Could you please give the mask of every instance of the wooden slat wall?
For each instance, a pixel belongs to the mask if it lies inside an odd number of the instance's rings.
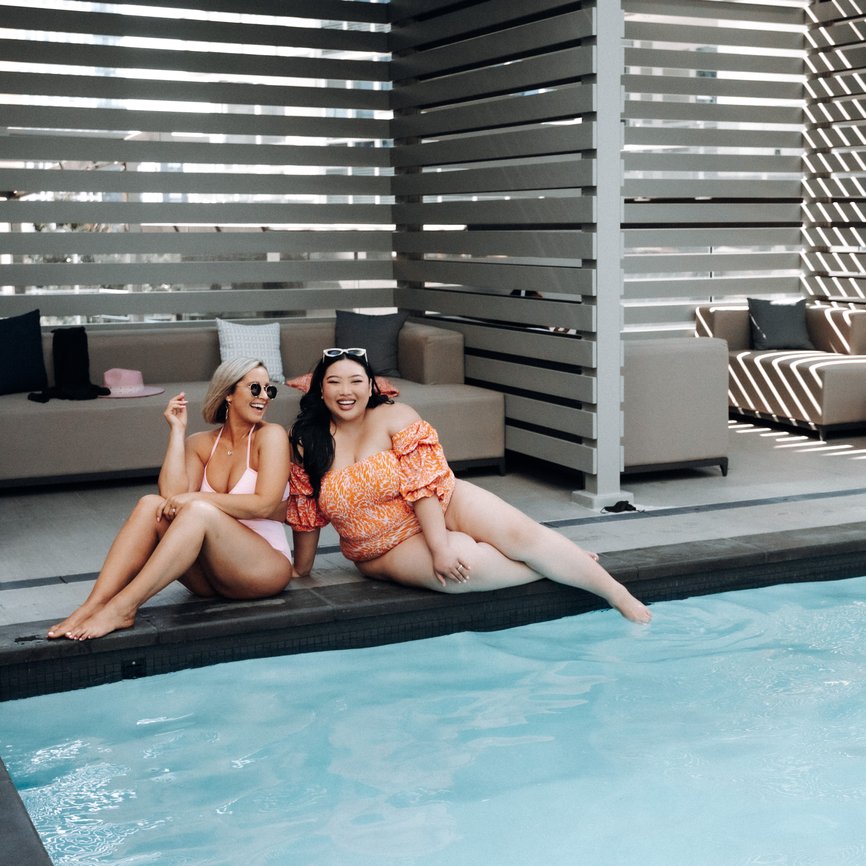
[[[695,304],[706,300],[800,293],[801,174],[806,0],[781,0],[773,5],[719,0],[623,0],[626,27],[624,223],[625,247],[624,329],[626,338],[693,333]]]
[[[595,470],[595,316],[595,111],[595,2],[488,0],[458,3],[433,0],[391,0],[391,21],[394,190],[396,299],[399,306],[432,318],[465,334],[467,380],[506,393],[507,447],[588,474]]]
[[[807,147],[804,172],[804,288],[808,295],[861,303],[866,296],[866,138],[863,113],[866,58],[863,35],[866,24],[866,10],[861,3],[815,0],[809,10],[809,71],[807,83],[806,136]]]
[[[82,319],[265,314],[273,316],[330,306],[390,306],[393,302],[390,130],[387,5],[347,0],[247,2],[243,0],[193,0],[179,5],[171,0],[142,0],[153,14],[127,14],[121,2],[101,4],[102,11],[41,10],[25,3],[2,7],[5,32],[23,32],[0,40],[0,59],[22,65],[1,70],[0,191],[0,280],[0,315],[14,314],[39,304],[47,318],[80,315]],[[297,19],[330,19],[333,24],[302,27]],[[242,298],[224,289],[248,289]]]

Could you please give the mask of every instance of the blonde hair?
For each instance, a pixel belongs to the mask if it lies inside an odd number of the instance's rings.
[[[211,424],[223,423],[226,419],[228,407],[226,397],[232,393],[237,385],[251,370],[261,367],[267,371],[265,364],[259,359],[244,357],[239,357],[221,363],[214,372],[207,392],[203,401],[202,414],[206,423]]]

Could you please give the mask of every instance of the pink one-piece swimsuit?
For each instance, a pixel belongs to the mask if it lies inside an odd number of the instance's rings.
[[[263,538],[276,550],[291,560],[291,554],[283,522],[258,517],[257,519],[239,519],[239,522],[248,527]],[[245,471],[228,494],[251,494],[255,492],[258,472],[250,467],[250,453],[252,434],[251,429],[247,444],[246,467]],[[207,479],[207,470],[210,460],[215,452],[223,431],[221,427],[204,469],[200,492],[217,492],[212,488]],[[288,498],[288,483],[283,497]]]

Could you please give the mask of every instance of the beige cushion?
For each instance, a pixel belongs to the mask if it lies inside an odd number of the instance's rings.
[[[850,355],[866,355],[866,311],[845,309],[822,306],[808,306],[806,313],[807,325],[814,348],[831,352]]]
[[[751,339],[748,309],[744,307],[726,307],[709,304],[698,306],[696,310],[696,335],[700,337],[713,337],[726,341],[729,350],[751,348]]]
[[[727,391],[728,355],[725,342],[719,339],[665,338],[630,341],[625,344],[623,376],[624,383],[624,429],[623,446],[625,467],[686,462],[727,456],[729,447]]]
[[[476,386],[452,384],[423,384],[395,378],[391,381],[400,392],[395,401],[410,405],[437,430],[447,459],[453,463],[467,461],[488,460],[492,457],[503,457],[505,452],[504,395],[498,392]]]
[[[765,351],[761,352],[734,352],[730,354],[730,404],[737,409],[823,426],[866,422],[866,356],[854,356],[823,352],[795,351]]]

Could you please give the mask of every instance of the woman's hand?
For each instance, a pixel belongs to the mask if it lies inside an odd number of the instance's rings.
[[[166,409],[164,412],[164,416],[172,429],[177,429],[185,433],[187,426],[187,412],[188,402],[183,391],[170,399]]]
[[[445,544],[432,551],[434,572],[436,577],[443,586],[447,585],[447,580],[452,580],[459,583],[464,583],[469,580],[470,568],[449,545]]]
[[[170,496],[163,500],[157,510],[156,514],[157,522],[164,518],[171,522],[180,512],[186,504],[198,498],[198,494],[194,492],[188,492]]]

